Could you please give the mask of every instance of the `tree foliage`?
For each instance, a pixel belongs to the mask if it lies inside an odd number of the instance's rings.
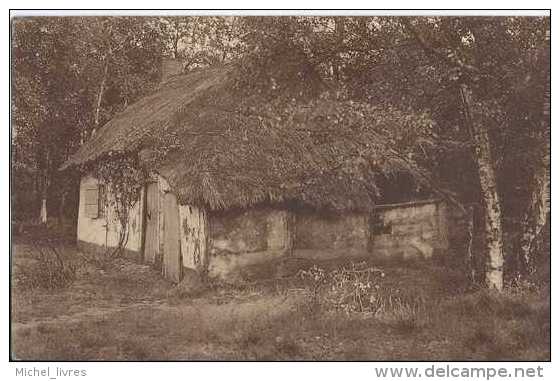
[[[154,87],[159,82],[161,58],[164,50],[157,21],[147,18],[113,17],[83,17],[75,18],[38,17],[34,18],[15,18],[12,23],[13,44],[12,49],[12,118],[14,165],[24,165],[39,179],[36,183],[36,193],[52,200],[60,200],[61,192],[69,192],[65,185],[73,183],[62,178],[57,169],[63,161],[92,135],[97,127]]]
[[[191,16],[189,17],[174,17],[162,18],[158,20],[162,36],[167,52],[173,57],[182,61],[184,69],[187,71],[224,63],[238,57],[240,48],[239,19],[234,17]]]
[[[55,168],[100,126],[157,85],[161,77],[160,64],[164,55],[180,59],[186,72],[218,65],[231,66],[235,99],[215,105],[226,115],[243,115],[245,125],[234,131],[239,139],[262,128],[282,133],[314,121],[313,134],[322,132],[328,145],[315,144],[318,150],[345,144],[357,144],[354,157],[332,156],[322,164],[321,171],[339,170],[373,185],[365,175],[376,164],[368,161],[376,149],[415,175],[410,180],[387,173],[386,194],[404,188],[398,182],[415,182],[420,192],[428,186],[464,204],[481,202],[482,196],[471,134],[465,123],[465,112],[460,95],[461,86],[467,84],[472,93],[474,115],[487,132],[497,181],[497,189],[507,231],[520,235],[522,227],[515,225],[535,197],[536,184],[547,184],[534,176],[548,165],[543,155],[550,137],[550,126],[543,122],[549,79],[546,32],[550,29],[549,19],[540,17],[199,17],[24,18],[13,20],[12,79],[13,150],[16,167],[32,173],[47,173],[43,183],[56,182]]]

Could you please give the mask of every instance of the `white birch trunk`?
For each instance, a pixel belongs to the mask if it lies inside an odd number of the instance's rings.
[[[41,201],[40,222],[43,224],[46,224],[47,222],[47,202],[46,197],[43,196],[43,197]]]
[[[49,184],[49,166],[50,164],[49,159],[49,155],[48,150],[45,155],[43,166],[41,173],[42,178],[41,201],[40,219],[40,223],[46,224],[48,219],[47,210],[47,200]]]
[[[96,104],[96,107],[94,119],[94,127],[91,134],[92,138],[95,135],[98,129],[99,125],[99,117],[102,99],[105,88],[106,83],[108,74],[109,59],[108,56],[105,60],[104,70],[102,80],[100,86]]]
[[[487,287],[499,290],[503,290],[503,243],[501,213],[501,209],[497,189],[496,177],[491,152],[491,148],[487,129],[477,121],[473,120],[472,111],[471,92],[465,84],[460,87],[466,121],[471,131],[473,141],[475,149],[475,156],[478,168],[482,196],[484,204],[485,216],[485,224],[486,246],[487,253],[486,262],[486,272],[485,276]]]
[[[541,156],[534,173],[532,183],[532,189],[529,203],[522,219],[522,224],[523,232],[520,239],[517,262],[518,268],[518,276],[530,274],[535,271],[535,260],[534,256],[535,250],[535,244],[543,229],[546,224],[548,215],[550,211],[550,102],[550,89],[547,88],[543,102],[542,116],[539,137],[542,143],[540,150]],[[549,68],[549,52],[547,44],[543,50],[541,58]],[[545,75],[547,87],[550,84],[550,73],[548,70]],[[547,32],[547,43],[549,38],[549,32]]]
[[[548,146],[545,150],[542,160],[534,175],[533,184],[533,188],[528,207],[522,220],[523,233],[520,240],[519,251],[519,259],[521,263],[520,273],[527,274],[532,274],[535,270],[535,260],[534,255],[535,243],[540,235],[547,221],[547,217],[550,209],[549,203],[550,197],[549,191],[550,181],[549,169],[550,165],[550,159],[549,150]],[[547,142],[546,146],[550,144]]]
[[[476,267],[475,260],[472,249],[473,245],[474,231],[474,209],[471,205],[467,210],[466,219],[467,217],[467,240],[466,259],[466,263],[469,279],[473,284],[476,279]]]

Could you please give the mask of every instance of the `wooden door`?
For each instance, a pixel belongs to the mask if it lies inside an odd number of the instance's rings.
[[[163,273],[166,278],[174,282],[179,282],[181,279],[181,271],[182,267],[180,245],[180,233],[179,229],[180,225],[179,218],[179,210],[176,198],[172,193],[166,193],[164,197],[164,205],[163,209],[164,221],[164,254]]]
[[[158,256],[159,246],[159,210],[160,212],[159,203],[159,195],[158,182],[147,184],[146,195],[146,224],[144,248],[144,258],[146,262],[154,264]]]

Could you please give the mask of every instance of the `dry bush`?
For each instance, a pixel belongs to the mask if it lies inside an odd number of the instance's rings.
[[[386,278],[386,273],[380,268],[368,266],[365,262],[353,263],[340,267],[331,271],[327,271],[317,266],[299,272],[299,276],[308,282],[309,298],[308,305],[311,310],[323,309],[343,312],[347,314],[361,314],[365,316],[370,316],[399,330],[406,331],[424,327],[429,319],[429,307],[425,296],[421,293],[406,293],[399,289],[385,287],[381,286],[382,279]]]
[[[347,313],[358,312],[376,312],[378,303],[377,298],[380,287],[378,283],[379,279],[385,277],[383,270],[373,267],[368,267],[365,262],[353,263],[353,262],[346,266],[342,266],[332,271],[328,271],[315,265],[307,270],[300,270],[298,274],[300,278],[306,281],[308,285],[312,302],[322,304],[328,309],[340,310]]]
[[[19,266],[14,273],[15,281],[15,285],[21,289],[34,289],[41,288],[51,290],[65,288],[71,285],[77,279],[78,271],[82,266],[82,262],[65,259],[61,252],[61,248],[54,243],[47,240],[42,240],[31,245],[31,255],[34,261],[24,266]]]

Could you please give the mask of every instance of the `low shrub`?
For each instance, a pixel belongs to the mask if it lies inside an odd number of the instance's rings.
[[[77,278],[78,271],[82,264],[78,261],[72,261],[65,259],[56,246],[45,242],[32,245],[32,253],[33,261],[28,265],[18,268],[14,271],[15,285],[21,289],[34,289],[41,288],[50,290],[55,289],[65,288],[71,285]]]
[[[301,270],[298,274],[300,278],[308,282],[308,287],[312,300],[319,302],[329,309],[339,310],[348,313],[361,313],[382,314],[390,310],[408,308],[412,311],[415,307],[409,307],[409,300],[402,295],[398,289],[388,289],[381,287],[381,281],[385,276],[385,272],[381,269],[369,266],[364,262],[356,263],[352,262],[348,265],[344,265],[331,271],[327,271],[315,265],[307,270]]]

